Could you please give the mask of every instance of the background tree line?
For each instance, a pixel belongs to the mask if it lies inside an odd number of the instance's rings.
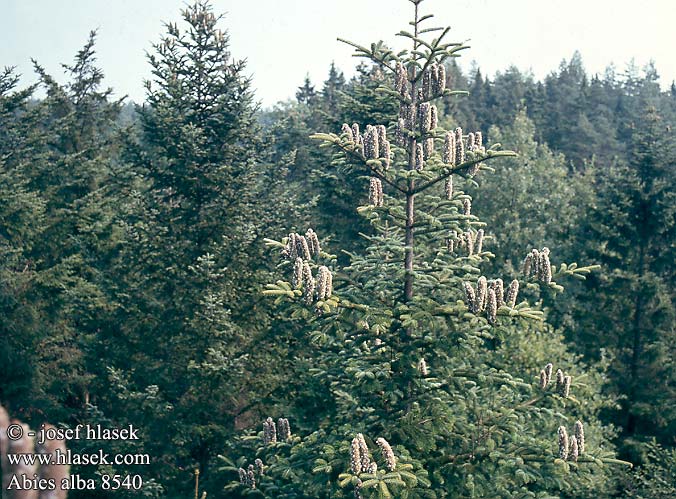
[[[308,77],[296,90],[296,100],[260,110],[243,62],[229,53],[227,36],[207,3],[198,2],[185,9],[181,24],[171,23],[151,52],[146,101],[138,105],[113,98],[95,58],[95,32],[65,70],[67,82],[61,85],[35,61],[40,83],[26,88],[11,68],[0,73],[0,402],[36,426],[45,419],[70,425],[87,422],[142,426],[143,442],[110,444],[111,452],[134,447],[154,456],[144,491],[149,496],[185,497],[193,486],[192,470],[199,468],[210,496],[221,497],[227,473],[219,472],[217,458],[241,430],[256,427],[270,413],[296,414],[301,428],[326,408],[324,387],[298,374],[313,365],[301,325],[260,294],[265,283],[274,281],[276,262],[265,249],[264,240],[312,227],[338,249],[337,261],[349,262],[349,254],[368,250],[368,223],[354,208],[369,194],[361,181],[332,166],[331,150],[318,148],[308,137],[318,130],[338,131],[343,123],[378,124],[397,112],[397,100],[376,90],[385,75],[364,63],[349,80],[332,63],[325,82],[315,87]],[[446,63],[448,86],[469,92],[472,98],[444,97],[441,124],[485,131],[491,141],[508,145],[520,155],[495,164],[499,174],[477,177],[482,196],[474,211],[494,229],[488,236],[495,274],[513,272],[523,264],[523,248],[550,247],[565,260],[600,264],[603,270],[568,286],[564,296],[533,290],[562,346],[557,353],[598,374],[590,382],[590,413],[597,413],[620,457],[641,465],[636,472],[615,471],[594,490],[595,497],[672,497],[674,493],[676,408],[675,326],[676,174],[672,124],[676,118],[676,86],[661,90],[654,66],[588,76],[578,53],[540,81],[512,67],[488,79],[478,68],[464,73],[455,62]],[[545,351],[532,351],[533,360],[545,356]],[[35,98],[39,86],[47,96]]]

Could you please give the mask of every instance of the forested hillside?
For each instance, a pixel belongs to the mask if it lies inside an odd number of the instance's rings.
[[[231,54],[226,21],[204,0],[198,0],[166,23],[166,32],[151,42],[144,103],[113,98],[97,62],[95,31],[65,66],[66,83],[33,61],[40,82],[30,87],[11,67],[0,73],[0,401],[12,417],[37,428],[46,421],[66,429],[83,424],[139,428],[139,440],[69,440],[72,452],[142,453],[150,456],[150,465],[74,465],[70,473],[97,480],[104,475],[141,475],[142,484],[117,490],[70,490],[69,497],[205,497],[327,498],[352,497],[465,498],[676,498],[676,146],[676,86],[665,87],[653,65],[589,75],[578,52],[540,81],[512,66],[489,78],[478,69],[463,71],[455,59],[466,52],[421,0],[408,0],[412,20],[396,40],[335,42],[363,58],[352,78],[328,60],[325,82],[299,81],[291,99],[266,110],[258,105],[242,54]],[[7,444],[0,438],[2,475],[8,474]],[[5,488],[3,498],[30,497]]]

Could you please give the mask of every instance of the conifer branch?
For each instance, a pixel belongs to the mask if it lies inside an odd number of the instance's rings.
[[[374,44],[370,50],[356,43],[338,37],[337,40],[341,42],[349,45],[355,48],[357,51],[356,57],[364,57],[370,59],[377,64],[395,73],[396,71],[393,67],[388,64],[386,60],[386,56],[391,56],[392,55],[391,51],[382,51],[383,55],[379,56],[376,50],[379,46]]]
[[[489,150],[487,152],[487,156],[467,161],[456,167],[447,170],[442,174],[427,182],[423,183],[414,189],[413,193],[417,194],[426,190],[452,175],[452,174],[467,171],[477,164],[490,159],[501,157],[515,157],[519,155],[512,151],[497,151]]]

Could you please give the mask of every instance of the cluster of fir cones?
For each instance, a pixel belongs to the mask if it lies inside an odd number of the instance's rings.
[[[367,125],[363,136],[360,132],[359,124],[355,123],[350,127],[347,123],[342,125],[341,132],[348,142],[353,143],[356,150],[360,150],[365,160],[380,160],[386,171],[391,163],[391,147],[387,135],[386,127],[383,125]],[[376,177],[371,177],[369,187],[369,202],[372,206],[383,207],[383,194],[382,183],[380,179]]]
[[[551,283],[552,279],[552,271],[549,256],[550,252],[549,248],[545,247],[540,251],[534,248],[525,258],[523,266],[523,273],[525,277],[533,277],[538,280],[547,284]]]
[[[564,460],[577,461],[580,454],[584,453],[585,449],[584,429],[581,421],[576,421],[574,428],[574,436],[569,438],[566,428],[561,425],[558,430],[559,444],[559,457]],[[556,391],[561,397],[568,398],[570,394],[570,388],[572,380],[571,376],[565,375],[561,369],[557,369],[555,376],[555,387]],[[549,363],[540,371],[539,382],[539,386],[544,391],[550,383],[553,370],[553,364]]]
[[[557,369],[555,376],[555,387],[556,391],[561,397],[568,398],[570,394],[570,389],[572,378],[570,375],[565,375],[561,369]],[[545,390],[551,381],[553,366],[550,362],[540,372],[539,385],[542,390]]]
[[[447,83],[446,70],[444,64],[432,63],[426,68],[422,76],[421,87],[417,89],[410,82],[407,68],[400,62],[396,64],[394,85],[397,92],[401,95],[400,108],[395,134],[395,142],[403,147],[407,144],[410,134],[418,128],[423,138],[421,143],[414,143],[415,170],[424,170],[425,162],[434,153],[435,141],[433,133],[438,126],[438,108],[428,101],[443,94]],[[351,126],[344,122],[341,128],[341,134],[346,141],[352,144],[354,150],[361,154],[364,160],[379,160],[386,171],[391,163],[391,148],[385,125],[367,125],[363,136],[357,123]],[[462,128],[458,127],[452,132],[445,132],[442,159],[444,164],[454,167],[465,162],[465,150],[486,154],[481,131],[471,132],[464,138]],[[384,202],[382,183],[381,179],[374,175],[369,181],[369,204],[376,207],[382,207]],[[445,183],[446,199],[451,199],[453,190],[452,177],[448,176]],[[469,167],[468,174],[473,177],[480,169],[480,162]],[[471,237],[465,244],[472,255],[473,241]],[[468,200],[463,202],[464,214],[469,214]],[[417,106],[412,103],[419,102]]]
[[[505,295],[504,286],[502,279],[497,279],[489,281],[482,275],[477,282],[476,291],[470,282],[463,282],[468,309],[474,314],[478,314],[485,311],[489,324],[495,324],[497,317],[497,311],[501,306],[506,305],[511,308],[515,307],[519,289],[519,284],[517,280],[513,280],[510,284]]]
[[[284,418],[279,418],[276,425],[274,421],[270,416],[263,422],[263,443],[266,445],[276,443],[280,441],[288,442],[291,438],[291,432],[288,419]]]
[[[363,434],[358,433],[351,443],[351,470],[354,475],[358,475],[362,473],[375,474],[378,468],[376,462],[371,459],[370,453]],[[380,449],[387,468],[391,472],[396,469],[396,458],[390,445],[384,438],[380,437],[375,441]],[[360,490],[362,482],[358,479],[355,489],[355,498],[361,498]]]
[[[254,464],[249,464],[247,469],[240,467],[238,470],[240,483],[249,487],[252,489],[256,489],[257,477],[260,482],[260,477],[264,475],[265,468],[263,463],[261,459],[257,458],[254,462]]]
[[[373,126],[367,124],[367,131],[363,136],[357,135],[364,152],[364,159],[380,159],[384,162],[386,171],[391,163],[390,144],[386,137],[386,129],[384,125]],[[456,128],[455,132],[447,132],[445,137],[442,161],[452,167],[465,162],[465,145],[461,128]],[[427,138],[424,146],[416,143],[415,158],[415,169],[421,172],[424,168],[425,162],[431,155],[434,150],[434,138]],[[369,185],[369,202],[372,206],[383,207],[383,192],[381,179],[377,177],[371,177]],[[478,131],[467,135],[467,149],[474,152],[479,151],[486,153],[482,142],[482,133]],[[344,123],[342,127],[342,132],[350,142],[354,142],[355,134],[359,134],[359,125],[355,123],[351,127]],[[432,129],[436,128],[436,107],[424,102],[420,107],[431,110],[428,117],[424,122],[429,122]],[[445,190],[446,198],[451,200],[453,192],[452,176],[445,180]],[[474,176],[480,168],[480,163],[475,163],[468,171],[469,176]],[[464,206],[470,199],[463,201],[464,211],[469,211]],[[397,136],[402,135],[398,129]]]
[[[484,231],[485,230],[481,229],[475,232],[468,230],[466,232],[458,234],[457,231],[451,231],[450,237],[446,238],[446,246],[449,253],[453,253],[457,249],[464,249],[470,257],[476,254],[479,254],[483,251]]]
[[[272,418],[268,417],[263,424],[263,443],[266,445],[277,443],[279,441],[286,442],[291,439],[291,432],[289,422],[287,418],[279,418],[276,425]],[[260,482],[260,477],[264,475],[265,468],[262,460],[257,458],[253,464],[249,464],[247,468],[240,467],[238,470],[240,483],[249,487],[256,490],[257,477]]]
[[[309,264],[313,257],[319,257],[321,250],[317,234],[309,228],[304,236],[296,233],[290,233],[285,247],[282,253],[284,257],[294,262],[294,270],[292,281],[294,288],[303,288],[305,301],[308,305],[318,301],[324,301],[331,297],[333,289],[333,276],[328,267],[322,265],[318,267],[316,279]]]
[[[420,100],[428,100],[442,95],[446,87],[447,82],[446,69],[443,64],[431,63],[423,74],[422,83],[420,90]],[[399,61],[396,66],[395,75],[395,88],[403,98],[412,98],[411,93],[413,89],[409,82],[409,76],[406,67]]]
[[[426,135],[435,130],[438,125],[438,111],[436,106],[426,101],[442,95],[446,87],[446,72],[443,64],[432,63],[423,74],[421,88],[417,89],[410,85],[407,71],[403,64],[398,63],[396,68],[395,81],[395,88],[403,98],[400,104],[400,108],[396,131],[396,142],[403,147],[406,143],[409,133],[419,128],[421,134]],[[451,166],[459,165],[465,162],[465,150],[486,152],[483,146],[481,132],[468,133],[466,147],[463,138],[462,128],[456,128],[455,132],[447,132],[444,137],[444,148],[442,156],[443,162]],[[434,137],[427,136],[421,144],[415,144],[415,169],[421,171],[424,167],[424,161],[430,158],[434,150]],[[480,165],[476,163],[468,172],[472,176],[478,172]],[[412,101],[415,97],[419,104],[417,110],[412,104],[408,103],[408,98]]]
[[[561,425],[558,429],[559,453],[559,459],[577,462],[579,456],[585,452],[585,438],[583,425],[581,421],[577,421],[574,426],[574,435],[570,437],[565,427]]]

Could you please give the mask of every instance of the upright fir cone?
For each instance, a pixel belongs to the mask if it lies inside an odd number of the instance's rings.
[[[476,313],[478,309],[477,303],[478,304],[477,298],[473,286],[468,282],[463,282],[463,285],[465,292],[467,306],[470,312]]]
[[[540,371],[539,384],[540,388],[544,390],[547,387],[548,381],[546,372],[543,370]]]
[[[442,93],[446,89],[447,83],[446,69],[444,64],[442,63],[439,67],[438,72],[438,76],[440,87],[440,93]]]
[[[427,364],[424,358],[421,358],[418,364],[418,370],[423,377],[424,377],[428,376],[429,372]]]
[[[474,133],[468,133],[468,149],[473,152],[480,152],[483,147],[479,145],[482,140],[481,132],[476,132]],[[468,175],[471,177],[475,176],[479,172],[481,165],[480,161],[472,165],[468,170]]]
[[[319,241],[317,234],[310,227],[306,232],[305,237],[308,243],[311,254],[315,256],[319,256],[321,249]]]
[[[429,64],[428,70],[430,74],[431,88],[431,96],[435,96],[435,87],[437,76],[437,69],[438,65],[435,61]]]
[[[307,240],[304,236],[297,234],[295,238],[296,244],[296,249],[299,256],[305,260],[311,260],[312,256]]]
[[[381,437],[376,440],[376,443],[381,449],[384,460],[385,458],[386,465],[389,471],[394,471],[396,467],[396,458],[392,449],[390,445],[384,438]]]
[[[362,137],[361,137],[359,125],[357,123],[353,123],[352,128],[352,132],[355,143],[357,143],[361,142]]]
[[[471,215],[471,199],[467,198],[462,199],[463,209],[463,213],[466,217]]]
[[[465,162],[465,155],[464,144],[462,134],[462,130],[459,126],[455,131],[455,143],[456,147],[455,160],[455,165],[459,165]]]
[[[447,249],[450,254],[454,251],[456,242],[458,236],[456,231],[450,231],[449,236],[446,240]]]
[[[482,276],[477,280],[477,290],[476,297],[477,311],[481,312],[485,310],[487,302],[488,289],[486,277]]]
[[[504,305],[504,285],[503,280],[499,278],[492,281],[492,287],[494,290],[496,295],[497,305],[498,308]]]
[[[303,267],[303,286],[305,303],[309,305],[314,301],[314,297],[316,286],[316,282],[312,274],[311,268],[307,262],[304,262]]]
[[[341,130],[341,134],[345,135],[347,140],[350,142],[354,142],[354,136],[351,127],[347,124],[345,122],[342,126]]]
[[[422,83],[423,99],[428,101],[431,97],[432,91],[432,77],[431,73],[428,68],[423,74]]]
[[[582,422],[578,420],[575,424],[574,429],[574,433],[577,440],[579,450],[579,454],[584,454],[585,450],[585,441],[584,430]]]
[[[540,275],[540,280],[547,284],[551,282],[552,278],[552,274],[550,261],[549,256],[549,249],[545,247],[540,254],[540,259],[539,263],[538,268]]]
[[[562,460],[566,460],[568,458],[569,446],[569,440],[567,432],[565,426],[560,426],[558,430],[559,448],[559,456]]]
[[[495,324],[497,320],[497,301],[495,291],[493,288],[488,290],[487,315],[487,319],[490,324]]]
[[[284,441],[289,441],[291,438],[291,433],[290,426],[289,422],[287,418],[279,418],[277,423],[279,440]]]
[[[551,380],[552,373],[553,369],[553,364],[551,363],[547,363],[544,369],[546,374],[547,374],[547,382],[548,384]]]
[[[258,459],[255,459],[255,466],[257,471],[260,476],[264,475],[264,469],[265,471],[264,465],[261,459],[260,458],[256,458]]]
[[[451,200],[453,196],[453,183],[452,176],[449,176],[445,181],[445,191],[446,199]]]
[[[399,146],[404,147],[406,143],[406,134],[405,130],[406,128],[406,124],[404,119],[400,117],[398,120],[396,129],[395,134],[395,141]]]
[[[414,131],[416,126],[416,108],[412,105],[403,105],[402,103],[401,110],[403,114],[402,118],[403,117],[405,121],[405,128],[410,131]]]
[[[431,106],[429,102],[424,102],[419,105],[419,120],[421,133],[425,134],[429,132],[431,128],[432,122],[432,115]]]
[[[384,146],[387,141],[387,133],[385,125],[377,125],[376,127],[378,138],[379,150],[378,157],[384,157]]]
[[[256,489],[256,480],[255,475],[254,466],[250,464],[248,467],[247,472],[247,483],[252,489]]]
[[[369,195],[369,203],[373,206],[378,207],[382,207],[384,200],[381,180],[375,177],[370,178]]]
[[[415,155],[415,169],[418,171],[422,171],[424,168],[424,155],[423,146],[420,144],[416,144]]]
[[[473,233],[469,229],[464,235],[464,241],[465,241],[468,253],[468,256],[473,256],[474,252],[474,246],[475,239]]]
[[[454,133],[450,132],[446,132],[445,137],[444,143],[443,156],[442,161],[446,164],[451,166],[455,166],[455,156],[456,150],[455,137]]]
[[[277,432],[276,428],[275,423],[271,417],[268,417],[264,423],[264,430],[263,434],[264,444],[269,444],[277,442]]]
[[[364,437],[362,433],[357,434],[357,438],[359,446],[360,456],[360,469],[362,473],[368,472],[371,460],[369,451]]]
[[[385,146],[385,142],[387,142],[387,128],[385,128],[385,125],[376,125],[376,131],[378,134],[378,156],[379,158],[383,157],[383,147]]]
[[[317,300],[324,301],[332,296],[332,275],[330,270],[325,266],[320,266],[318,270],[317,283]]]
[[[241,467],[238,469],[239,479],[241,484],[248,485],[248,481],[247,474],[246,470]]]
[[[385,170],[388,170],[391,165],[391,148],[390,143],[391,142],[387,141],[381,146],[382,150],[381,155],[384,160]]]
[[[398,62],[396,66],[395,79],[395,88],[403,98],[408,95],[408,83],[407,72],[404,66],[401,62]]]
[[[519,283],[517,279],[512,280],[508,288],[505,301],[507,305],[511,308],[515,307],[518,295],[519,287]]]
[[[571,461],[577,462],[579,455],[579,448],[578,444],[577,439],[574,435],[570,439],[569,458],[567,458]]]
[[[424,147],[423,151],[424,155],[424,159],[427,159],[432,158],[431,157],[434,152],[434,140],[433,138],[429,138],[424,140]]]
[[[379,153],[379,140],[377,128],[371,125],[367,125],[366,130],[364,134],[364,154],[366,159],[378,159]]]
[[[555,374],[556,384],[556,392],[561,393],[563,389],[564,383],[564,375],[562,370],[558,368]]]
[[[284,257],[288,258],[290,260],[295,260],[298,256],[296,237],[296,233],[290,233],[287,239],[286,245],[282,253]]]
[[[438,63],[433,63],[430,67],[432,74],[432,92],[433,96],[438,96],[443,92],[445,85],[445,70],[442,65],[436,64]],[[442,76],[442,69],[443,71],[443,79]]]
[[[475,148],[479,150],[483,149],[483,141],[482,132],[480,131],[476,131],[474,135],[474,144]]]
[[[560,395],[565,398],[568,398],[570,393],[570,388],[572,380],[571,376],[564,376],[563,383],[561,388]]]
[[[485,233],[483,229],[479,229],[477,232],[475,243],[475,252],[479,255],[482,251],[483,242]]]
[[[351,457],[350,461],[351,467],[351,472],[356,475],[361,473],[361,455],[359,441],[358,437],[354,437],[351,443]]]
[[[531,275],[532,269],[532,256],[529,252],[525,259],[523,265],[523,273],[525,277],[529,277]]]
[[[438,126],[438,113],[437,106],[435,105],[431,105],[431,113],[430,120],[431,130],[434,131]]]
[[[534,248],[531,252],[531,261],[532,265],[531,274],[537,278],[539,278],[540,272],[539,268],[540,264],[540,255],[538,250]]]
[[[301,258],[296,258],[294,265],[294,271],[292,281],[292,286],[297,289],[302,285],[303,261]]]

